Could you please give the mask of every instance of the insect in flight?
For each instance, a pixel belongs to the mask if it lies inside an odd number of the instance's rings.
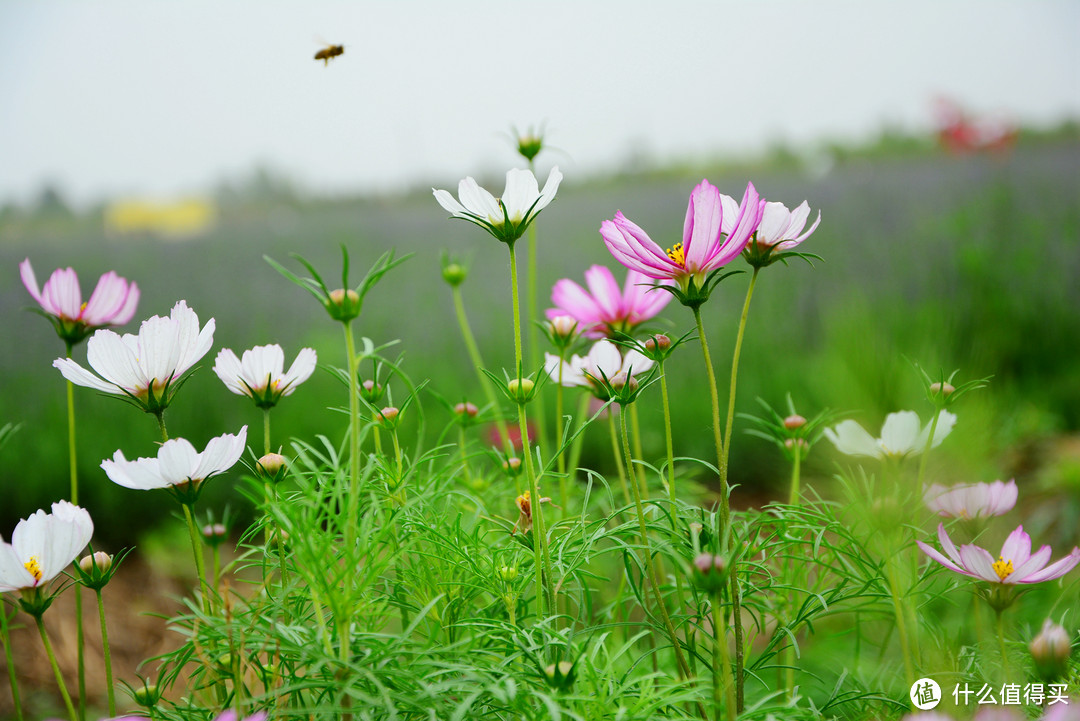
[[[314,59],[324,61],[324,66],[328,65],[329,60],[344,53],[344,45],[326,45],[328,46],[320,50],[314,55]]]

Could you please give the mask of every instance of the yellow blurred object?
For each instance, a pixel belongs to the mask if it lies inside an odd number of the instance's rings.
[[[105,233],[111,236],[139,233],[150,233],[172,239],[195,237],[206,233],[216,225],[217,213],[215,203],[199,199],[187,199],[173,202],[158,202],[138,200],[123,200],[114,202],[107,206],[104,213]]]

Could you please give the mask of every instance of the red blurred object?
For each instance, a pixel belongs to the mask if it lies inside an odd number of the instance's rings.
[[[487,437],[490,444],[498,448],[504,447],[504,439],[499,424],[492,424],[488,426]],[[522,449],[522,441],[519,426],[508,422],[506,427],[510,442],[514,450],[519,451]],[[535,424],[528,422],[527,427],[528,435],[530,442],[535,441],[537,432]]]
[[[987,116],[975,118],[968,115],[955,100],[940,96],[934,99],[934,110],[939,141],[946,150],[955,153],[968,153],[984,151],[994,151],[1001,152],[1010,150],[1017,140],[1018,130],[1014,123],[1004,118]]]

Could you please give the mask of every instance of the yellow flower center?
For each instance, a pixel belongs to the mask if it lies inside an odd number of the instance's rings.
[[[992,564],[993,569],[1003,583],[1009,575],[1013,573],[1014,569],[1013,562],[1010,560],[1006,561],[999,555],[999,559]]]
[[[31,556],[24,566],[29,573],[34,577],[36,583],[42,581],[43,574],[38,560],[36,556]]]
[[[674,262],[685,267],[685,255],[682,244],[681,242],[676,244],[670,249],[667,252],[667,256]]]

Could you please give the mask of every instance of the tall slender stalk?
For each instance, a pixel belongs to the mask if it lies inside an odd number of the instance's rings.
[[[537,271],[538,267],[537,240],[536,221],[529,225],[527,232],[528,238],[527,298],[529,338],[530,366],[534,368],[540,367],[540,355],[539,330],[535,321],[539,320]],[[538,431],[539,435],[538,439],[540,448],[545,449],[549,448],[548,443],[547,428],[543,421],[547,419],[543,393],[536,395],[536,416],[542,419]],[[534,166],[530,161],[530,171]]]
[[[737,384],[737,376],[742,344],[752,296],[760,268],[755,267],[749,283],[740,319],[733,355],[730,380],[728,409],[725,427],[723,452],[720,468],[722,487],[725,491],[729,488],[728,473],[728,464],[732,434]],[[738,584],[737,559],[733,556],[730,580],[732,601],[732,608],[735,642],[736,691],[737,711],[742,712],[744,708],[744,648],[741,612],[741,591]]]
[[[509,451],[512,447],[509,432],[509,427],[506,421],[499,412],[500,406],[489,378],[481,371],[484,366],[476,341],[469,324],[459,286],[452,286],[452,293],[456,316],[465,345],[479,382],[488,402],[496,416],[496,423],[501,434],[504,450]]]
[[[4,648],[6,664],[8,671],[10,685],[15,712],[15,721],[22,721],[23,717],[13,656],[11,650],[7,611],[0,600],[0,643]]]
[[[347,503],[347,517],[345,525],[345,545],[347,553],[351,553],[356,539],[356,520],[358,515],[360,488],[360,427],[359,384],[355,342],[351,328],[351,323],[345,322],[343,326],[347,358],[347,370],[349,378],[350,444],[349,442],[350,474],[349,493]]]
[[[569,484],[566,472],[566,459],[563,451],[564,405],[563,369],[566,353],[565,348],[559,347],[559,363],[557,373],[556,402],[556,438],[557,470],[559,475],[560,493],[560,500],[562,507],[562,513],[564,517],[569,511]]]
[[[189,504],[183,502],[182,506],[187,524],[195,561],[197,573],[203,594],[203,606],[205,613],[210,614],[210,588],[206,578],[204,561],[199,533],[195,523],[191,507]]]
[[[39,613],[35,615],[36,623],[59,688],[69,714],[70,721],[76,721],[77,717],[77,713],[71,699],[65,684],[53,650],[45,627],[43,621],[42,614]]]
[[[922,494],[924,477],[929,452],[933,446],[933,441],[940,416],[942,411],[937,409],[931,422],[929,435],[920,457],[917,476],[916,486],[920,494]]]
[[[264,455],[272,452],[270,425],[270,408],[263,408],[263,423],[264,445]]]
[[[109,645],[105,615],[101,589],[97,587],[96,592],[102,640],[106,681],[109,715],[113,718],[116,714],[116,709],[114,685],[112,670],[110,645]]]
[[[1002,673],[1002,678],[1007,681],[1011,676],[1007,649],[1004,632],[1004,627],[1003,610],[996,610],[996,621],[997,633],[999,644],[999,650],[1001,655]]]
[[[528,434],[527,416],[524,403],[518,403],[518,414],[519,428],[530,494],[530,508],[533,524],[534,558],[536,565],[536,575],[538,615],[543,616],[544,576],[548,577],[549,594],[548,603],[548,612],[555,612],[554,590],[550,573],[550,563],[542,505],[538,489],[538,480],[534,471],[530,440]],[[509,244],[515,351],[515,378],[520,381],[523,376],[523,365],[518,281],[516,255],[513,244]]]
[[[631,500],[627,477],[622,458],[622,454],[620,450],[615,418],[616,411],[614,407],[609,407],[608,412],[608,417],[611,443],[613,456],[615,461],[618,477],[623,493],[625,504],[630,506]]]
[[[678,519],[678,507],[675,483],[673,439],[671,422],[669,398],[664,364],[662,360],[658,364],[664,421],[668,476],[667,487],[670,507],[669,511],[673,537],[675,539],[679,538]],[[675,572],[678,604],[679,611],[685,608],[686,602],[681,573]]]
[[[644,510],[640,492],[636,482],[631,482],[630,485],[633,490],[641,540],[646,554],[645,563],[648,578],[653,590],[653,595],[673,648],[680,673],[685,679],[691,675],[675,629],[662,597],[660,584],[658,579],[644,514]],[[625,452],[627,466],[632,467],[633,463],[625,412],[619,412],[624,454]]]
[[[718,589],[712,593],[711,603],[713,620],[713,666],[712,670],[714,711],[715,721],[722,719],[736,719],[735,699],[733,693],[729,654],[727,640],[726,615],[722,610],[722,590]]]
[[[85,719],[86,678],[85,667],[85,646],[81,587],[77,586],[75,591],[77,670],[78,712],[80,721]],[[76,429],[73,383],[69,380],[66,384],[68,427],[69,472],[70,480],[70,502],[78,506],[78,483]],[[71,359],[73,346],[71,342],[65,341],[67,358]]]

